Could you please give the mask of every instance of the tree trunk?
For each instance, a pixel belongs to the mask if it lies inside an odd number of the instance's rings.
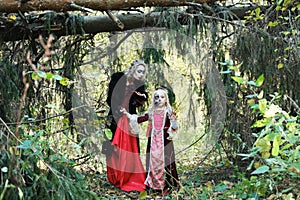
[[[0,12],[9,13],[17,12],[19,11],[23,12],[30,11],[34,11],[51,10],[59,12],[66,11],[70,11],[77,10],[81,7],[99,11],[112,10],[118,10],[122,9],[138,7],[165,6],[179,6],[198,3],[198,4],[215,2],[217,0],[176,0],[178,1],[170,0],[163,0],[165,1],[159,0],[88,0],[90,1],[82,0],[30,0],[26,1],[22,0],[0,0]],[[26,3],[20,3],[24,1]]]
[[[57,36],[63,36],[75,34],[94,34],[102,32],[121,31],[147,27],[151,27],[164,26],[162,25],[157,23],[162,13],[160,12],[155,12],[148,14],[120,14],[115,16],[123,25],[122,29],[108,16],[104,15],[98,16],[86,16],[52,12],[47,12],[38,15],[36,14],[31,14],[30,16],[26,16],[26,20],[21,19],[16,23],[6,22],[6,28],[2,29],[0,28],[0,41],[14,41],[31,38],[36,38],[40,35],[48,36],[51,32]],[[242,7],[238,9],[234,8],[228,9],[231,12],[238,18],[242,19],[247,11],[254,9],[253,7]],[[185,17],[188,15],[176,13],[179,15],[178,19],[181,24],[188,22]],[[163,25],[168,27],[168,23]],[[73,25],[69,23],[73,21]],[[21,23],[25,21],[27,23]]]
[[[104,15],[100,16],[88,16],[72,15],[74,14],[67,15],[59,13],[51,12],[44,15],[40,15],[32,18],[34,21],[29,20],[25,28],[23,25],[19,26],[15,26],[1,30],[0,28],[0,41],[6,42],[7,41],[15,41],[23,39],[36,38],[40,35],[48,36],[51,33],[58,37],[62,36],[78,34],[94,34],[102,32],[121,31],[128,30],[145,27],[152,27],[156,26],[156,22],[158,17],[159,17],[160,13],[153,13],[149,15],[139,14],[131,14],[117,15],[116,17],[124,24],[124,28],[122,29],[114,22],[109,17]],[[73,24],[67,23],[69,22],[73,22]]]

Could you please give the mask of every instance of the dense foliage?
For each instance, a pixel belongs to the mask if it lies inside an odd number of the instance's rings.
[[[208,5],[212,13],[208,14],[197,5],[181,8],[154,8],[162,14],[157,24],[177,31],[165,36],[169,41],[168,46],[163,46],[163,42],[149,34],[150,44],[158,43],[163,49],[144,47],[135,50],[119,49],[111,34],[105,33],[94,35],[78,35],[56,38],[51,35],[44,38],[1,43],[0,78],[0,168],[0,199],[100,199],[104,197],[113,199],[146,198],[146,193],[124,193],[110,186],[105,179],[104,164],[98,154],[103,134],[107,132],[105,119],[107,108],[105,102],[107,84],[111,73],[123,69],[133,59],[139,56],[152,66],[149,81],[149,90],[159,83],[174,88],[163,69],[170,70],[170,57],[176,55],[185,64],[176,66],[190,86],[190,99],[197,99],[203,105],[205,117],[210,117],[214,91],[210,90],[204,82],[203,74],[192,71],[191,63],[198,63],[208,56],[217,66],[225,88],[227,110],[224,128],[218,141],[209,152],[204,152],[202,147],[211,137],[204,137],[201,143],[196,141],[188,150],[197,155],[190,159],[179,158],[178,162],[182,187],[180,191],[169,194],[166,198],[191,199],[246,199],[251,198],[286,199],[299,198],[300,150],[300,132],[299,105],[300,93],[299,64],[300,60],[299,49],[300,4],[295,1],[264,1],[248,13],[244,19],[238,19],[231,12],[224,10],[225,6],[217,3]],[[205,49],[201,55],[188,54],[191,47]],[[188,120],[197,118],[197,114],[190,109]],[[180,109],[180,102],[172,95],[176,108]],[[86,64],[87,60],[96,60],[100,58],[101,62]],[[137,37],[138,43],[146,43]],[[189,43],[191,37],[196,45]],[[150,194],[154,199],[158,194]],[[207,119],[205,127],[210,123]],[[95,71],[100,72],[90,76]]]

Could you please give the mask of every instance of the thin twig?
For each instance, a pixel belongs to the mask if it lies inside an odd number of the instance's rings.
[[[32,121],[28,121],[20,123],[19,124],[19,125],[23,124],[27,124],[36,123],[48,120],[54,118],[61,116],[62,116],[71,112],[77,109],[84,107],[89,107],[92,105],[83,105],[76,107],[69,110],[63,113],[52,116],[45,118],[40,119]],[[19,123],[17,122],[13,122],[9,123],[5,123],[8,125],[15,125]]]
[[[295,110],[298,114],[300,112],[300,108],[297,104],[292,98],[287,95],[283,95],[286,97],[290,100],[292,104],[295,108]]]
[[[101,60],[100,59],[110,55],[117,50],[120,45],[128,38],[129,38],[129,36],[133,34],[133,31],[129,31],[117,44],[112,47],[108,46],[104,54],[97,56],[96,58],[89,60],[91,61],[85,62],[81,65],[85,65],[90,64],[97,60]],[[100,47],[96,47],[95,50],[98,50],[96,49],[101,48],[101,45]]]
[[[181,153],[190,148],[201,140],[206,134],[205,132],[204,134],[203,134],[194,142],[185,148],[181,150],[177,153],[177,155]]]
[[[12,132],[7,124],[7,122],[6,124],[0,116],[0,119],[1,123],[5,126],[9,133],[10,134],[21,144],[22,144],[22,141],[18,139],[18,137]]]

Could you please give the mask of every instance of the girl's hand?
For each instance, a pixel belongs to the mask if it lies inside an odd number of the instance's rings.
[[[170,115],[170,120],[176,120],[177,118],[177,114],[175,112],[171,112],[173,113]]]
[[[174,112],[172,112],[172,114],[170,116],[171,127],[173,131],[177,130],[178,128],[178,124],[176,120],[177,118],[177,114]]]

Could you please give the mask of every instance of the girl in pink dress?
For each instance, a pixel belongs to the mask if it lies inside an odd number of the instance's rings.
[[[147,132],[148,142],[147,146],[146,167],[146,176],[145,185],[155,191],[159,191],[165,194],[171,189],[174,188],[179,189],[179,181],[175,161],[175,154],[173,142],[172,140],[173,132],[178,129],[178,125],[176,119],[176,115],[173,111],[168,99],[167,91],[162,88],[158,88],[153,92],[151,103],[148,114],[139,117],[128,114],[125,110],[124,112],[130,120],[131,127],[137,129],[135,122],[140,123],[148,120],[149,122]]]

